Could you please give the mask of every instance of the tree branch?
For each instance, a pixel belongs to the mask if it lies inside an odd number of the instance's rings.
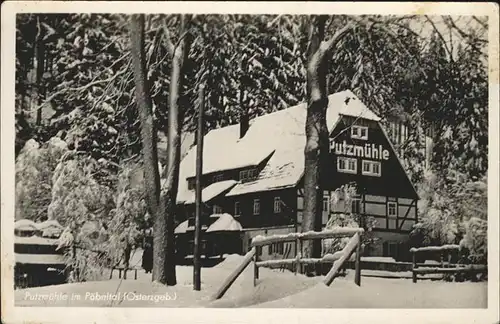
[[[91,87],[98,84],[106,83],[114,81],[116,78],[125,73],[128,69],[130,65],[130,61],[129,60],[126,67],[111,77],[107,79],[94,81],[87,84],[83,86],[75,88],[64,88],[48,97],[43,103],[32,110],[30,111],[36,111],[40,109],[46,104],[48,103],[56,97],[67,92],[82,91],[86,90]]]
[[[315,53],[313,57],[319,61],[336,46],[339,41],[354,27],[354,24],[350,23],[349,23],[335,33],[328,41],[323,41],[320,45],[319,50]]]
[[[441,33],[437,28],[433,21],[430,19],[428,15],[425,15],[426,20],[430,23],[434,30],[440,38],[441,39],[446,50],[446,51],[450,57],[451,60],[453,60],[453,56],[452,53],[446,43],[446,41]]]
[[[165,40],[169,54],[173,57],[173,56],[175,52],[175,47],[172,41],[170,33],[168,29],[168,26],[165,22],[164,30],[165,36],[163,39]]]
[[[473,19],[481,25],[484,29],[488,29],[488,27],[487,23],[486,23],[482,21],[478,18],[476,16],[472,16]]]

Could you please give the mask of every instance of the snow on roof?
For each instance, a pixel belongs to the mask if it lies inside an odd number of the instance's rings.
[[[224,181],[213,183],[202,190],[202,201],[207,202],[211,200],[226,191],[230,189],[237,184],[237,181],[233,180]],[[187,197],[183,204],[191,204],[195,203],[196,196],[194,191],[190,191],[191,195]]]
[[[15,222],[14,227],[15,230],[24,231],[34,231],[38,230],[38,228],[35,222],[32,221],[27,219],[22,219]]]
[[[181,234],[186,233],[187,229],[188,229],[188,225],[189,221],[187,220],[181,223],[175,228],[174,233],[175,234]]]
[[[59,244],[57,239],[53,239],[45,238],[37,236],[25,237],[15,236],[15,244],[36,245],[55,245]]]
[[[230,214],[225,213],[223,214],[214,214],[209,217],[214,218],[219,218],[211,225],[210,225],[206,231],[207,233],[211,232],[232,231],[242,231],[242,227],[240,223],[233,218]]]
[[[43,222],[37,224],[38,229],[42,230],[47,228],[52,227],[58,228],[62,230],[63,228],[63,226],[56,220],[47,220]]]
[[[39,230],[43,231],[48,230],[58,230],[62,231],[64,229],[62,225],[56,220],[47,220],[39,223],[35,223],[34,221],[26,219],[22,219],[17,221],[16,220],[14,227],[15,230],[24,231],[35,231]]]
[[[303,153],[306,138],[305,131],[305,125],[307,113],[307,105],[303,103],[296,106],[258,117],[253,119],[247,132],[243,138],[239,138],[239,124],[233,125],[210,131],[204,138],[203,173],[206,173],[257,165],[270,155],[269,160],[255,181],[239,183],[228,192],[227,196],[233,196],[253,192],[257,192],[295,186],[302,176],[304,169],[304,158]],[[347,90],[330,95],[327,111],[327,125],[329,132],[333,130],[341,115],[363,118],[379,122],[380,118],[368,109],[351,91]],[[194,145],[180,164],[180,177],[177,201],[182,203],[194,192],[188,188],[186,179],[195,175],[196,147]]]
[[[53,254],[23,254],[15,253],[15,262],[22,264],[32,264],[55,265],[65,265],[65,259],[63,255]]]

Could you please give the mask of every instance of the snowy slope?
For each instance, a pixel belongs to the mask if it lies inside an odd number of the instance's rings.
[[[220,300],[214,301],[210,298],[229,275],[241,262],[242,256],[229,255],[224,262],[213,268],[203,268],[201,272],[202,278],[202,290],[198,292],[192,289],[193,268],[188,266],[177,266],[177,284],[174,288],[151,283],[151,275],[140,272],[138,280],[118,280],[116,274],[112,280],[15,290],[15,306],[65,306],[120,307],[263,307],[279,308],[296,307],[305,308],[478,308],[487,307],[487,283],[452,283],[440,281],[420,281],[414,285],[410,279],[386,279],[362,276],[361,288],[353,284],[353,271],[349,272],[347,277],[336,279],[329,288],[322,283],[322,278],[310,278],[288,272],[280,272],[276,270],[260,269],[260,278],[256,287],[253,286],[253,266],[249,266]],[[81,300],[64,300],[48,301],[30,300],[30,296],[52,294],[79,295]],[[159,301],[149,300],[125,300],[124,294],[151,296],[168,296],[168,300]],[[100,295],[119,293],[121,300],[92,300],[89,294]],[[134,276],[130,272],[129,279]]]

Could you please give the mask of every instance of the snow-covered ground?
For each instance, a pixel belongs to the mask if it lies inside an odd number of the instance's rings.
[[[456,283],[422,280],[415,284],[409,279],[387,279],[362,276],[361,287],[354,285],[352,269],[345,278],[336,278],[330,288],[324,285],[321,278],[310,278],[284,271],[260,269],[260,278],[256,287],[253,287],[253,268],[250,264],[243,273],[220,300],[215,301],[210,298],[233,270],[240,264],[242,257],[231,255],[222,263],[213,268],[203,268],[201,272],[202,278],[202,289],[198,292],[192,289],[193,270],[191,266],[177,266],[178,284],[171,288],[151,282],[151,275],[140,271],[138,280],[133,280],[132,273],[127,280],[120,280],[115,277],[111,280],[52,286],[16,290],[15,295],[16,306],[44,306],[129,307],[225,307],[322,308],[487,308],[487,283]],[[40,300],[51,296],[53,300]]]

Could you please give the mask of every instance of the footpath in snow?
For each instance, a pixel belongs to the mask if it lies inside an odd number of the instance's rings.
[[[320,277],[310,278],[302,275],[261,268],[257,286],[253,287],[253,268],[250,264],[221,299],[215,301],[210,299],[222,283],[241,262],[242,256],[230,255],[220,264],[212,268],[203,268],[201,272],[202,280],[201,291],[194,291],[192,286],[193,270],[192,266],[177,266],[177,286],[168,287],[151,282],[151,275],[141,271],[137,280],[130,279],[124,280],[117,279],[15,290],[15,306],[73,306],[96,307],[224,307],[317,308],[487,308],[487,283],[454,283],[439,281],[419,281],[416,285],[408,279],[387,279],[362,276],[361,287],[356,286],[353,281],[353,270],[349,271],[347,277],[336,278],[330,287],[325,286]]]

